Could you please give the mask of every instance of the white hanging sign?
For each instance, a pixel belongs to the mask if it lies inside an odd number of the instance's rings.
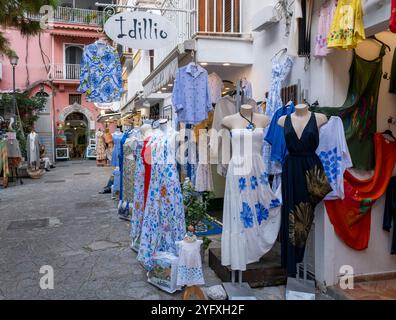
[[[126,47],[134,49],[141,49],[148,50],[161,48],[169,45],[170,42],[175,40],[177,36],[177,30],[175,26],[165,18],[163,16],[144,12],[123,12],[110,17],[103,28],[108,37],[117,43]]]

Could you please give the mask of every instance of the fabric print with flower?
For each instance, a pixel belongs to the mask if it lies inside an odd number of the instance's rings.
[[[256,177],[254,176],[253,175],[250,179],[251,184],[251,188],[252,190],[256,190],[256,189],[258,186],[258,181]]]
[[[247,186],[246,182],[246,178],[240,178],[239,181],[239,186],[240,192],[241,192],[245,190]]]
[[[172,147],[173,143],[168,135],[157,134],[151,137],[150,144],[152,160],[149,194],[144,213],[140,246],[138,255],[138,259],[148,271],[153,268],[153,257],[156,253],[163,252],[168,252],[177,255],[176,241],[181,241],[186,233],[185,219],[182,192],[176,162],[170,164],[167,156],[176,154]]]
[[[260,177],[260,183],[263,185],[267,185],[269,184],[268,175],[267,173],[263,173]]]
[[[242,210],[240,214],[240,218],[243,223],[243,224],[246,229],[254,227],[253,226],[253,214],[252,210],[248,204],[247,203],[243,203],[242,208],[243,206]]]
[[[322,169],[316,165],[311,169],[306,172],[306,178],[307,188],[310,196],[311,202],[315,207],[320,201],[321,202],[328,193],[332,191],[332,189],[328,181],[326,174]]]
[[[85,47],[81,62],[80,81],[79,92],[87,93],[86,100],[90,102],[102,103],[120,102],[123,91],[122,70],[119,56],[117,52],[113,47],[98,43],[94,43]]]
[[[262,222],[268,220],[269,214],[269,210],[266,208],[265,208],[263,204],[259,203],[255,205],[255,206],[256,211],[257,219],[260,226]]]

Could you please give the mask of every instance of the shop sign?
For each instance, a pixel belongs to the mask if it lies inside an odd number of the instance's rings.
[[[126,47],[134,49],[145,49],[145,50],[161,48],[167,46],[176,39],[177,35],[176,27],[163,16],[144,12],[123,12],[115,15],[109,18],[104,26],[104,30],[108,37],[117,43]]]

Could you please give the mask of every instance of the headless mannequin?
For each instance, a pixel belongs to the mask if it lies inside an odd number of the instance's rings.
[[[252,105],[241,105],[240,112],[230,116],[225,117],[221,123],[222,127],[223,127],[229,130],[238,129],[245,129],[249,123],[246,119],[252,121],[256,128],[264,129],[269,125],[270,121],[269,117],[265,115],[254,113]]]
[[[300,104],[295,107],[295,112],[291,115],[291,119],[293,127],[299,139],[301,139],[302,134],[310,119],[312,113],[310,112],[307,104]],[[328,122],[327,118],[324,114],[315,113],[316,120],[318,129]],[[277,123],[282,127],[286,126],[285,125],[286,116],[282,116]]]
[[[142,134],[144,139],[145,139],[151,135],[152,129],[151,125],[147,124],[145,124],[140,127],[140,130]]]

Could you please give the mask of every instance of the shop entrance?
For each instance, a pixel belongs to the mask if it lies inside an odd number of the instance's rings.
[[[83,113],[77,112],[73,112],[66,117],[65,122],[65,130],[66,142],[69,149],[70,154],[70,158],[75,159],[80,159],[84,158],[84,154],[86,149],[88,145],[89,133],[88,119]]]

